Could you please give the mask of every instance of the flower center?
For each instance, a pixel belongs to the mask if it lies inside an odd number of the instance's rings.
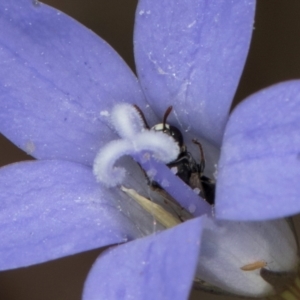
[[[166,114],[164,119],[164,123],[155,126],[150,130],[144,120],[144,117],[138,109],[132,105],[128,104],[119,104],[114,107],[111,114],[112,125],[122,139],[112,141],[107,144],[100,150],[95,159],[93,169],[95,175],[98,181],[103,183],[108,187],[113,187],[122,184],[126,175],[126,169],[115,166],[116,161],[121,157],[125,155],[129,155],[141,165],[151,182],[155,182],[169,194],[183,207],[189,212],[195,216],[199,216],[205,214],[211,214],[211,206],[198,195],[199,190],[194,190],[173,172],[176,165],[170,170],[166,164],[171,164],[179,158],[182,153],[182,142],[177,128],[166,124]],[[182,157],[190,163],[191,158],[187,157]],[[195,162],[195,168],[199,167]],[[178,169],[174,172],[178,174]]]

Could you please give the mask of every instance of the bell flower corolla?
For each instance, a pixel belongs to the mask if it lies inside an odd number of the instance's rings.
[[[0,131],[14,143],[38,160],[11,164],[0,169],[1,271],[35,264],[100,247],[119,244],[103,253],[93,266],[85,285],[82,299],[187,299],[194,279],[204,289],[218,289],[245,296],[265,296],[274,294],[279,286],[271,283],[272,275],[295,272],[298,263],[296,242],[288,223],[282,218],[298,213],[300,209],[299,163],[300,135],[300,81],[292,81],[278,84],[253,95],[240,104],[229,116],[229,110],[247,54],[253,25],[255,0],[213,1],[195,0],[173,1],[162,0],[156,1],[140,0],[137,8],[134,41],[138,80],[118,55],[107,43],[66,15],[37,1],[23,0],[3,0],[0,4],[0,90]],[[111,117],[111,113],[118,104],[136,104],[145,115],[146,120],[152,125],[160,122],[167,106],[174,106],[168,122],[179,127],[189,148],[191,137],[201,140],[206,157],[206,175],[216,178],[215,210],[197,195],[197,202],[189,203],[191,192],[179,179],[162,163],[150,158],[145,162],[141,154],[150,151],[164,162],[164,148],[169,150],[166,161],[178,152],[176,145],[161,135],[153,147],[152,136],[148,140],[144,138],[149,133],[131,118],[121,131]],[[175,199],[196,217],[161,232],[166,226],[158,222],[124,191],[128,187],[140,196],[148,192],[144,174],[139,166],[123,154],[129,154],[142,165],[147,173],[155,164],[154,178],[168,190],[172,185],[176,191]],[[97,167],[103,148],[115,144],[113,153],[106,152],[109,159],[104,177],[118,186],[112,188],[96,180],[91,167],[100,181]],[[115,160],[124,168],[114,173]],[[125,119],[129,116],[121,110]]]

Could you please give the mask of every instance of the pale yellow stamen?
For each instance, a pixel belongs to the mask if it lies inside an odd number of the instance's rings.
[[[266,266],[268,264],[265,261],[261,260],[262,261],[258,261],[248,264],[247,264],[241,267],[241,270],[246,271],[251,271],[255,270],[260,269]]]
[[[138,193],[133,189],[130,189],[123,186],[121,186],[121,190],[124,192],[134,200],[137,202],[148,212],[156,219],[156,221],[163,225],[164,227],[169,228],[173,227],[181,223],[181,221],[163,208],[163,207],[155,203],[143,196]]]

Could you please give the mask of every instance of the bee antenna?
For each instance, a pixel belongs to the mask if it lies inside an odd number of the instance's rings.
[[[203,149],[201,144],[198,140],[194,139],[192,141],[194,144],[198,145],[198,146],[200,150],[201,159],[200,162],[200,173],[202,173],[204,171],[205,167],[205,158]]]
[[[165,131],[165,126],[167,119],[173,108],[172,106],[169,106],[165,112],[163,119],[163,131]]]
[[[136,109],[143,121],[145,125],[146,129],[150,129],[150,128],[146,120],[145,116],[143,112],[138,105],[134,104],[133,105],[135,109]]]

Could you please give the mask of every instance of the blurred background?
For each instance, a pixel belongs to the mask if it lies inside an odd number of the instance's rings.
[[[278,82],[300,77],[300,0],[258,0],[255,25],[250,51],[244,72],[234,101],[235,105],[248,95],[263,88]],[[84,280],[94,260],[99,254],[101,250],[94,250],[86,253],[27,268],[0,273],[0,300],[19,300],[23,299],[38,300],[80,300]],[[90,0],[45,0],[43,2],[55,7],[71,16],[95,32],[113,46],[134,71],[132,39],[135,11],[137,0],[104,0],[100,1]],[[0,159],[0,166],[31,158],[10,143],[4,137],[0,137],[1,154]],[[231,299],[231,297],[222,297],[193,292],[190,299],[205,299],[209,300],[216,299]],[[295,217],[298,233],[299,231],[299,217]],[[280,168],[285,166],[278,166],[278,173]]]

